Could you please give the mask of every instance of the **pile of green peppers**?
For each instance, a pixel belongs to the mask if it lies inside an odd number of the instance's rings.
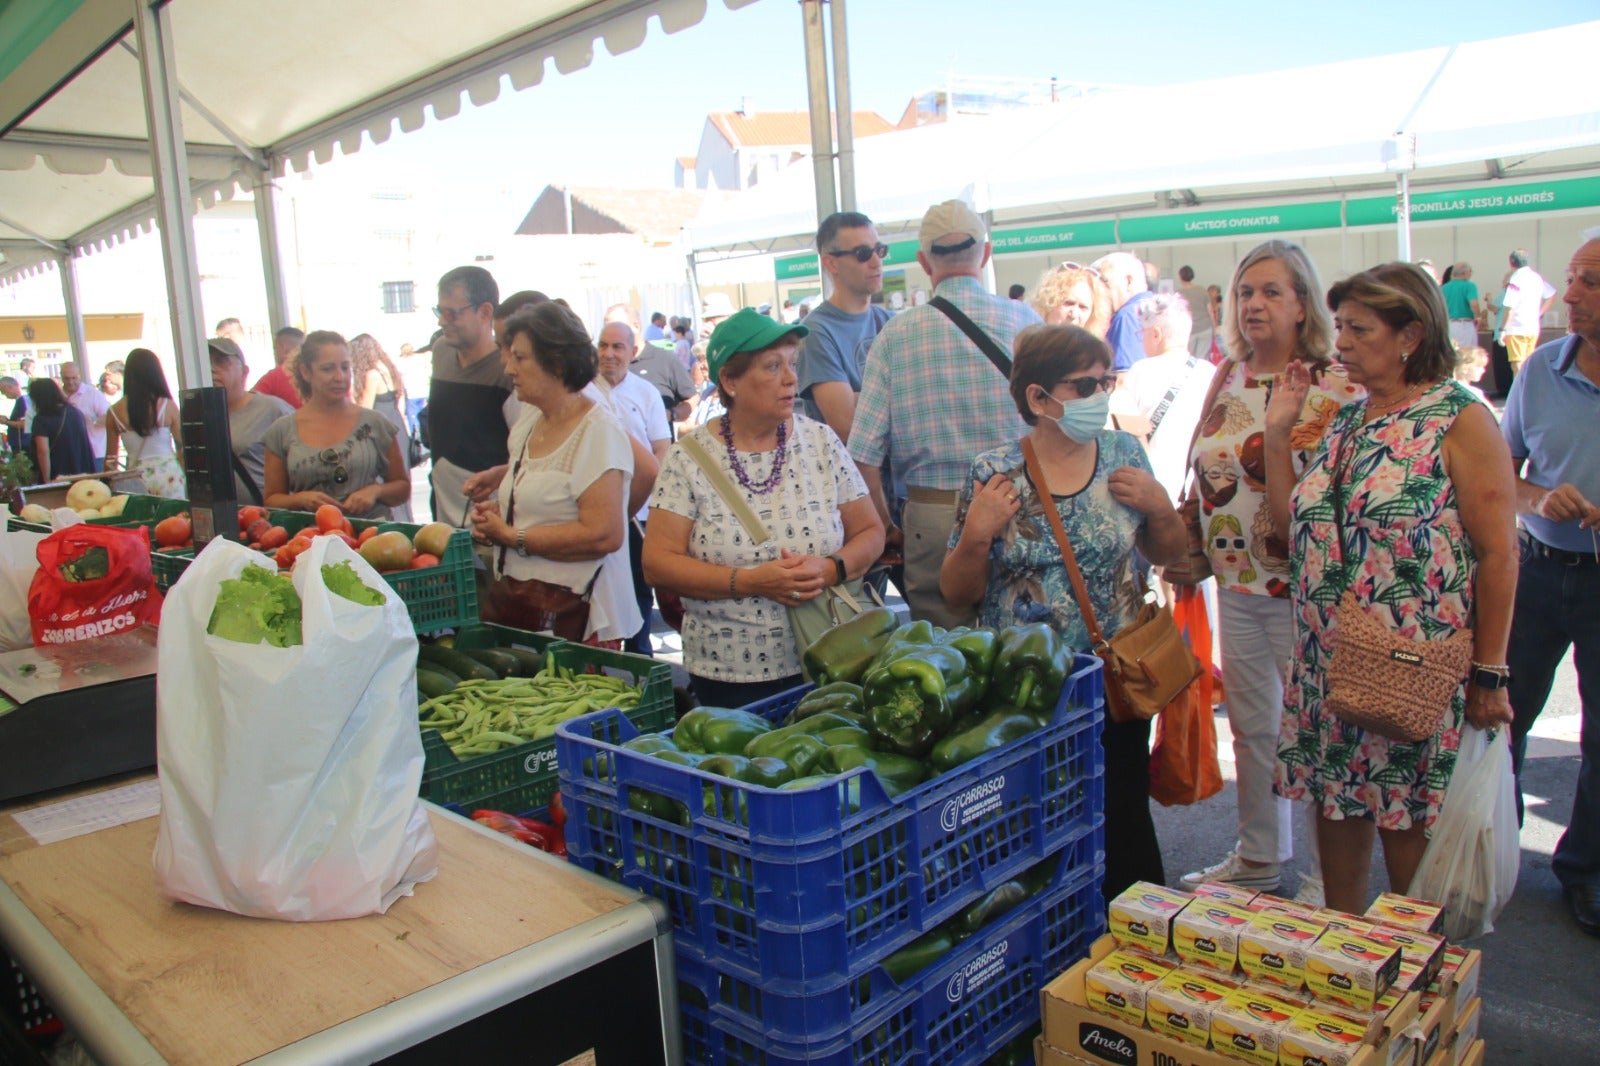
[[[959,944],[999,918],[1049,887],[1059,859],[1052,856],[1014,878],[1003,883],[976,900],[956,915],[885,958],[881,966],[896,983],[903,984],[943,958]]]
[[[807,788],[864,766],[872,772],[890,797],[897,796],[931,778],[983,756],[1046,725],[1052,718],[1073,657],[1049,625],[1039,624],[996,630],[983,628],[938,629],[925,621],[896,626],[893,612],[877,607],[827,631],[803,654],[806,670],[818,683],[776,728],[762,717],[747,710],[704,707],[685,713],[671,734],[638,737],[623,747],[743,783],[778,789]],[[688,812],[680,802],[634,788],[630,803],[661,818],[688,824]],[[727,815],[731,791],[707,784],[702,800],[705,813]],[[730,812],[742,820],[742,806]]]

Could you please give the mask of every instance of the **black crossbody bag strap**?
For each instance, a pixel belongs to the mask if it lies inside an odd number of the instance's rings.
[[[1001,347],[955,305],[941,295],[930,299],[929,304],[942,312],[971,340],[996,367],[1009,382],[1013,362]]]
[[[243,465],[237,454],[230,451],[230,456],[233,470],[247,488],[255,505],[260,506],[264,505],[264,499],[261,490]]]

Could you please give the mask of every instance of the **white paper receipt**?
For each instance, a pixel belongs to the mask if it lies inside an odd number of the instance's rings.
[[[160,788],[158,780],[152,779],[16,813],[12,817],[38,844],[44,845],[155,816],[160,810]]]

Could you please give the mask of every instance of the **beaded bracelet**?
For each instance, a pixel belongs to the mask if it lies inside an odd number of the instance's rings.
[[[731,598],[738,598],[738,594],[736,588],[736,581],[738,570],[730,567],[729,592]]]

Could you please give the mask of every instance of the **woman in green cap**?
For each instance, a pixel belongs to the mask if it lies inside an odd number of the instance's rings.
[[[727,412],[684,435],[665,457],[656,486],[643,551],[644,574],[653,586],[684,598],[683,655],[694,692],[703,704],[736,708],[802,684],[801,665],[787,610],[816,596],[826,587],[861,576],[883,551],[884,531],[849,452],[830,428],[795,412],[798,384],[795,365],[806,326],[783,324],[747,308],[720,322],[707,343],[707,371]],[[762,529],[754,536],[735,514],[735,500],[753,511]]]

